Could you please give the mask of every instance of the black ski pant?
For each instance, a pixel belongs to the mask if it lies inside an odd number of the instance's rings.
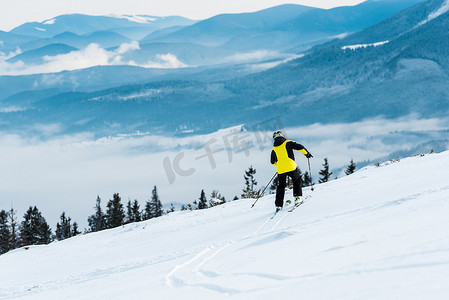
[[[278,174],[278,184],[276,194],[276,198],[275,203],[276,207],[282,207],[284,202],[284,198],[286,183],[287,176],[291,177],[293,181],[293,195],[296,196],[302,196],[301,177],[300,173],[298,169],[293,170],[295,171],[286,172],[288,173]]]

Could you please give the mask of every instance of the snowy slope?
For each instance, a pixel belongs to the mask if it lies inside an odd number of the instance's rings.
[[[269,219],[273,212],[273,194],[262,198],[253,209],[249,208],[254,200],[240,200],[203,211],[178,212],[156,219],[102,232],[85,235],[47,245],[15,250],[0,257],[0,299],[258,299],[449,299],[449,196],[449,151],[365,168],[352,175],[316,186],[315,192],[305,188],[305,194],[312,196],[300,207],[290,214],[284,209],[273,220]],[[287,197],[291,197],[291,191],[287,191]]]

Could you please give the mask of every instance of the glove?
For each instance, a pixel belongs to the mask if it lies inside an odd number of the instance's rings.
[[[305,155],[307,159],[308,158],[309,159],[313,157],[311,153],[310,152]]]

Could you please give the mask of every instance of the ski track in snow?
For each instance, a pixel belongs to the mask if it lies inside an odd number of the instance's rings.
[[[246,247],[256,247],[268,243],[276,242],[277,240],[285,238],[294,234],[293,232],[285,231],[276,232],[276,228],[281,224],[283,220],[294,214],[287,211],[288,208],[283,208],[282,215],[267,232],[261,234],[261,230],[268,224],[273,222],[270,216],[252,235],[246,236],[237,241],[230,241],[214,250],[215,246],[210,246],[199,253],[192,258],[181,264],[177,265],[167,274],[165,278],[167,286],[173,288],[185,287],[189,286],[194,287],[200,287],[223,294],[232,295],[243,293],[245,291],[232,289],[222,286],[207,283],[209,278],[214,278],[221,277],[222,274],[212,271],[203,269],[203,266],[210,261],[226,248],[234,244],[238,245],[242,241],[258,239]],[[277,281],[281,281],[294,278],[279,275],[263,273],[232,273],[233,276],[245,277],[250,276]],[[188,281],[196,274],[200,276],[199,280],[204,281],[201,283],[192,283]],[[184,273],[181,279],[180,272]],[[309,196],[303,201],[308,201]]]
[[[226,248],[234,245],[236,249],[256,247],[266,244],[274,243],[282,239],[287,238],[295,234],[295,231],[281,230],[277,230],[284,220],[294,215],[294,212],[287,212],[290,207],[286,207],[275,217],[279,217],[278,221],[271,219],[271,214],[263,224],[251,235],[246,236],[238,240],[228,242],[214,250],[215,246],[210,246],[199,253],[192,258],[181,264],[175,266],[165,277],[167,286],[172,288],[189,287],[201,287],[220,294],[231,295],[242,294],[246,292],[250,292],[253,290],[238,290],[219,285],[207,283],[210,278],[216,278],[223,277],[224,275],[214,271],[204,269],[203,266],[207,263],[212,260],[221,252]],[[272,281],[280,281],[300,279],[315,277],[319,274],[309,274],[305,276],[296,276],[290,277],[281,275],[266,273],[258,273],[248,272],[246,273],[233,273],[228,275],[236,277],[254,277]],[[273,226],[267,232],[260,232],[266,225],[274,222]],[[239,244],[249,240],[256,240],[243,247]],[[192,283],[191,281],[195,274],[200,276],[195,280],[200,282]],[[304,202],[310,201],[310,195],[304,198]]]
[[[83,273],[77,276],[64,277],[56,281],[43,282],[37,285],[12,289],[5,291],[0,287],[0,299],[9,299],[31,294],[36,294],[41,291],[57,290],[63,287],[75,285],[107,277],[111,275],[135,270],[137,269],[144,268],[158,264],[179,259],[179,255],[169,257],[163,257],[157,260],[153,261],[126,264],[110,268],[100,269],[87,273]]]
[[[224,249],[230,245],[230,243],[228,243],[212,252],[213,247],[209,247],[198,254],[191,259],[184,263],[176,266],[173,269],[166,277],[166,282],[167,286],[174,288],[185,287],[189,286],[194,287],[200,287],[216,292],[229,295],[240,293],[241,291],[224,287],[219,285],[211,284],[207,283],[207,277],[208,278],[216,277],[220,277],[220,274],[211,271],[203,270],[202,267],[203,265],[212,259],[217,255]],[[192,278],[196,274],[204,278],[199,278],[206,281],[205,283],[189,283],[189,279],[182,279],[176,275],[182,271],[185,273],[184,277]],[[210,254],[208,253],[213,252]]]

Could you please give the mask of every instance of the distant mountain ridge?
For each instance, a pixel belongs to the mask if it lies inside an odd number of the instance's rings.
[[[198,80],[192,68],[174,71],[170,74],[163,70],[157,74],[140,76],[139,85],[127,80],[127,85],[108,88],[104,79],[96,82],[100,88],[95,91],[95,85],[86,89],[66,90],[61,86],[46,97],[36,91],[31,105],[27,105],[27,110],[13,114],[4,114],[2,127],[20,129],[25,124],[41,121],[63,123],[63,132],[93,131],[100,135],[141,131],[175,134],[187,129],[197,133],[205,133],[238,124],[255,122],[279,116],[292,127],[314,123],[352,122],[374,117],[396,118],[414,114],[425,117],[445,117],[449,111],[449,58],[449,37],[447,31],[449,27],[449,12],[443,12],[435,18],[428,18],[447,3],[442,0],[431,0],[417,4],[357,33],[314,47],[302,57],[261,72],[253,72],[249,76],[220,78],[220,72],[213,68],[203,68],[201,72],[212,72],[208,80]],[[105,78],[117,85],[113,72],[104,72]],[[11,105],[19,98],[10,93],[7,103]],[[32,85],[36,77],[28,76],[28,86]],[[73,73],[64,73],[65,80],[69,81]],[[4,87],[13,86],[10,77]],[[150,42],[145,51],[152,51]],[[357,44],[361,46],[345,48]],[[138,69],[144,74],[146,69]],[[88,122],[79,122],[87,118]]]
[[[339,34],[357,31],[376,23],[410,5],[420,2],[422,0],[376,1],[371,0],[355,6],[345,7],[340,7],[328,10],[297,5],[282,5],[253,13],[233,14],[222,14],[196,23],[166,35],[154,37],[150,34],[144,41],[195,42],[210,46],[220,46],[228,49],[251,50],[263,48],[274,49],[281,49],[298,48],[299,44],[304,44],[303,50],[315,41],[323,41]]]
[[[34,50],[50,44],[61,43],[74,47],[79,48],[90,42],[107,45],[105,47],[118,46],[120,41],[128,40],[138,40],[144,44],[152,42],[177,43],[187,43],[238,51],[250,51],[262,49],[268,49],[282,51],[293,49],[300,51],[313,45],[329,39],[336,35],[359,30],[375,23],[395,13],[404,8],[422,0],[385,0],[377,1],[371,0],[355,6],[338,8],[327,10],[291,4],[274,7],[252,13],[236,14],[221,14],[202,21],[196,21],[176,16],[170,17],[160,17],[144,15],[132,16],[94,16],[75,14],[63,15],[41,22],[29,22],[15,28],[3,35],[11,34],[8,40],[17,42],[14,47],[9,43],[0,46],[0,51],[11,51],[19,47],[24,51]],[[103,32],[102,36],[96,37],[91,35],[97,32]],[[109,32],[109,42],[103,37]],[[85,38],[83,42],[79,41],[81,36]],[[95,41],[95,38],[103,38],[103,40]],[[19,39],[18,36],[31,38]],[[69,38],[68,33],[74,34]]]
[[[134,17],[130,16],[94,16],[78,14],[69,14],[60,16],[41,22],[32,22],[21,25],[11,30],[10,33],[33,36],[40,38],[50,38],[55,36],[64,32],[71,32],[78,35],[84,35],[99,31],[113,31],[120,28],[146,28],[150,31],[177,25],[189,25],[195,22],[186,18],[180,17],[160,17],[143,15]]]
[[[82,49],[93,43],[97,44],[104,48],[114,47],[122,44],[131,42],[131,39],[121,35],[114,32],[106,31],[99,31],[84,35],[78,35],[74,33],[70,32],[65,32],[58,34],[51,38],[47,38],[35,40],[25,44],[20,48],[24,51],[30,51],[47,46],[53,44],[64,44],[71,47]]]
[[[288,105],[293,114],[287,114],[286,118],[293,121],[295,115],[301,115],[301,123],[320,122],[344,122],[382,115],[393,118],[414,113],[426,117],[441,117],[446,115],[449,110],[449,92],[446,88],[449,84],[449,35],[447,31],[449,24],[449,13],[447,12],[428,22],[418,26],[425,18],[446,4],[444,0],[431,0],[412,7],[401,12],[396,15],[351,36],[317,47],[304,57],[264,72],[229,82],[229,88],[234,91],[240,91],[239,96],[243,99],[259,99],[259,108],[253,111],[263,115],[276,113],[281,114],[284,106]],[[343,50],[343,46],[385,41],[382,45]],[[394,35],[388,29],[395,28]]]
[[[68,46],[64,44],[58,43],[54,44],[46,45],[41,48],[33,50],[28,51],[17,55],[7,60],[7,62],[14,63],[20,61],[27,64],[39,64],[44,63],[44,56],[54,56],[62,54],[66,54],[80,49],[74,47]]]

